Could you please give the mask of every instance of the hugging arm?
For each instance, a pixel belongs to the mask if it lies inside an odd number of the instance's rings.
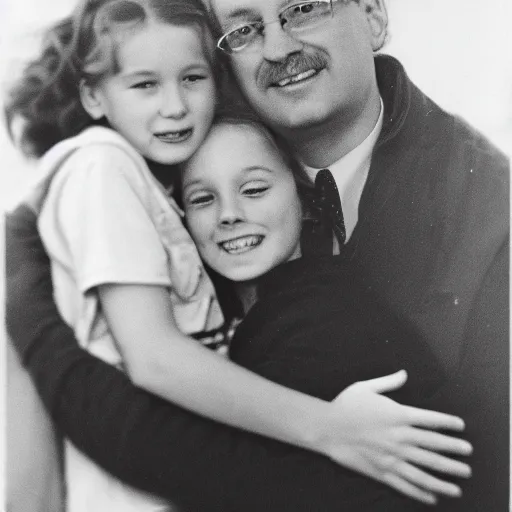
[[[58,426],[75,444],[99,464],[129,484],[160,495],[191,509],[228,511],[243,510],[284,510],[290,505],[296,510],[310,510],[328,487],[340,499],[344,492],[341,486],[327,484],[326,474],[337,480],[339,469],[325,458],[222,425],[190,413],[135,387],[125,375],[79,348],[72,331],[59,317],[53,301],[48,261],[34,227],[33,214],[27,209],[19,209],[16,213],[8,218],[8,327],[25,364],[33,378],[43,401]],[[317,467],[318,486],[313,486],[314,492],[296,493],[296,484],[316,477],[312,465]],[[36,300],[31,311],[29,296]]]
[[[29,511],[34,512],[63,512],[63,495],[62,474],[59,453],[59,447],[51,421],[40,400],[29,376],[11,345],[7,343],[6,350],[5,369],[8,383],[5,396],[6,400],[5,431],[6,438],[5,495],[6,510],[13,512]]]
[[[510,459],[509,455],[510,437],[510,365],[509,324],[510,320],[509,299],[509,242],[508,237],[501,245],[481,285],[469,315],[462,347],[461,364],[450,385],[443,393],[451,410],[465,418],[468,436],[476,447],[472,460],[473,478],[463,488],[463,498],[455,510],[508,510],[510,482]]]
[[[18,351],[32,376],[43,401],[59,428],[82,450],[102,466],[129,484],[196,508],[201,507],[205,510],[281,510],[292,507],[296,510],[312,510],[319,499],[329,504],[328,496],[332,496],[332,503],[353,498],[362,511],[362,496],[350,496],[350,490],[338,484],[343,471],[323,457],[237,430],[197,416],[136,388],[125,375],[79,348],[72,331],[60,318],[53,300],[49,262],[37,233],[34,214],[27,208],[20,207],[7,221],[7,325]]]

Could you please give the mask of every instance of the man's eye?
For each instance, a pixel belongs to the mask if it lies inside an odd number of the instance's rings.
[[[257,34],[257,30],[256,26],[249,24],[239,27],[229,32],[227,38],[230,45],[237,46],[242,45],[246,43],[246,41],[251,39]]]
[[[287,25],[291,28],[305,28],[319,22],[331,13],[330,2],[318,2],[308,2],[292,5],[284,10],[281,15],[282,26]]]
[[[240,29],[239,30],[240,34],[245,36],[248,35],[252,34],[255,29],[252,26],[248,25],[246,26],[245,26]]]
[[[305,14],[311,13],[315,8],[316,7],[316,3],[307,3],[309,4],[305,4],[298,6],[297,7],[297,12],[299,12]]]
[[[312,2],[310,3],[306,3],[295,5],[289,8],[288,11],[294,14],[294,15],[309,14],[316,10],[319,6],[319,2]]]
[[[251,25],[245,25],[243,26],[238,28],[230,32],[230,36],[235,37],[243,37],[251,35],[255,30],[255,29],[256,28]]]

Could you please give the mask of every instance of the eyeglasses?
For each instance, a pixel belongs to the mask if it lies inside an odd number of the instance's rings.
[[[263,32],[266,25],[279,22],[283,30],[288,33],[294,35],[315,28],[329,20],[333,15],[333,4],[339,0],[317,0],[319,1],[302,2],[291,5],[280,12],[277,20],[265,23],[262,21],[248,22],[238,26],[226,33],[218,40],[217,45],[218,48],[229,54],[240,52],[249,47],[263,37]]]

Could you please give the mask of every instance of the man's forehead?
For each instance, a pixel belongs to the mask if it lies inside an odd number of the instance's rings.
[[[290,3],[290,0],[207,0],[208,4],[220,21],[227,20],[231,18],[242,17],[247,14],[260,14],[271,9],[278,10],[285,4]]]

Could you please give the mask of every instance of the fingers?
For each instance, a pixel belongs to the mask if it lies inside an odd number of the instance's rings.
[[[405,440],[407,442],[426,449],[439,452],[445,452],[465,456],[472,454],[472,445],[467,441],[449,436],[436,432],[429,431],[415,428],[409,431]]]
[[[386,376],[364,381],[358,382],[357,385],[362,385],[368,388],[368,389],[377,393],[386,393],[397,389],[403,386],[407,379],[407,374],[405,370],[401,370],[397,372]]]
[[[386,474],[382,481],[397,491],[409,497],[426,504],[432,505],[436,504],[437,500],[434,494],[412,484],[406,480],[395,474]]]
[[[404,406],[407,412],[410,422],[415,425],[431,429],[446,429],[458,431],[463,431],[465,427],[464,421],[459,417],[439,412],[407,406]]]
[[[447,482],[433,476],[409,463],[403,462],[399,462],[394,469],[396,474],[411,484],[419,487],[425,491],[434,493],[438,495],[441,494],[450,497],[460,497],[462,493],[460,487],[450,482]]]
[[[404,458],[413,463],[441,473],[448,474],[457,477],[467,478],[471,476],[471,469],[469,465],[459,461],[454,460],[434,452],[415,447],[411,447],[404,453]]]

